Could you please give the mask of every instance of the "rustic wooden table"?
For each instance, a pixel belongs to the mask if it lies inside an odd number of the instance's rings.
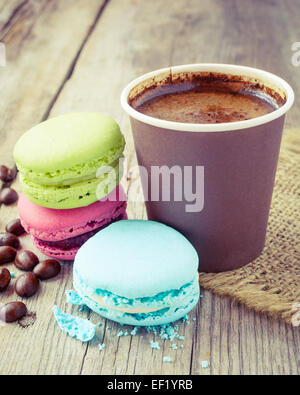
[[[260,67],[276,73],[287,79],[295,89],[296,96],[300,95],[300,69],[292,65],[291,43],[299,41],[299,0],[200,0],[88,0],[0,0],[0,41],[6,45],[7,66],[0,68],[0,163],[12,166],[12,149],[19,136],[31,126],[49,117],[72,111],[96,111],[109,114],[119,122],[127,140],[126,157],[131,168],[136,162],[128,119],[120,107],[119,96],[124,85],[138,75],[164,66],[200,62],[234,63]],[[58,329],[51,312],[54,303],[64,310],[89,318],[96,323],[100,318],[88,312],[79,313],[77,308],[66,305],[64,292],[72,287],[72,263],[64,264],[59,278],[43,283],[39,294],[28,301],[28,309],[37,313],[35,324],[25,328],[13,324],[0,327],[0,374],[286,374],[299,374],[299,357],[300,337],[298,329],[267,317],[253,313],[227,299],[223,299],[205,291],[197,309],[191,316],[190,323],[180,324],[180,333],[185,336],[182,349],[172,350],[170,341],[160,341],[161,350],[153,350],[148,343],[156,338],[152,335],[116,337],[121,327],[102,319],[103,326],[99,328],[97,340],[85,345],[68,337]],[[0,208],[0,231],[4,229],[6,223],[17,216],[16,206]],[[129,218],[145,218],[144,206],[140,203],[129,203]],[[300,120],[300,107],[296,104],[287,119],[287,126],[296,127]],[[11,288],[0,296],[1,303],[17,299]],[[30,238],[23,236],[21,245],[33,249]],[[209,360],[209,368],[203,369],[200,363],[204,360]],[[163,356],[171,356],[172,363],[163,363]],[[98,349],[99,342],[107,344],[104,352]],[[124,184],[129,189],[131,182],[125,179]],[[14,187],[20,192],[18,181]],[[11,266],[17,276],[18,270]]]

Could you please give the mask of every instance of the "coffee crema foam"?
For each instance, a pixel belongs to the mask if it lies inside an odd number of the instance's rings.
[[[171,76],[160,83],[156,82],[147,86],[135,95],[129,99],[129,104],[136,110],[146,115],[163,120],[186,123],[202,124],[213,123],[222,123],[242,121],[258,117],[270,113],[283,105],[285,101],[279,94],[257,82],[249,81],[240,76],[232,76],[215,73],[185,73],[179,76]]]

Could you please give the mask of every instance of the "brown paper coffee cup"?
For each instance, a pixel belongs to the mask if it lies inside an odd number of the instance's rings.
[[[218,272],[236,269],[250,262],[259,256],[264,247],[269,212],[285,115],[293,104],[294,96],[291,86],[280,78],[268,72],[243,66],[212,64],[200,64],[173,67],[149,73],[131,82],[123,91],[121,101],[123,108],[129,114],[134,138],[138,162],[142,169],[141,174],[148,219],[161,222],[173,227],[185,235],[195,247],[199,255],[199,271]],[[248,120],[231,123],[209,124],[191,124],[167,121],[146,116],[130,106],[128,100],[154,81],[160,82],[184,72],[211,72],[242,76],[257,82],[274,90],[285,100],[285,104],[269,114]]]

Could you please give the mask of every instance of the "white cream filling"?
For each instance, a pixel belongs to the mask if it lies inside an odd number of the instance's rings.
[[[148,313],[158,311],[163,309],[164,308],[169,307],[167,306],[166,306],[162,308],[130,308],[122,308],[113,306],[106,304],[103,298],[96,294],[93,294],[90,298],[101,306],[105,308],[106,308],[122,312],[131,314]]]

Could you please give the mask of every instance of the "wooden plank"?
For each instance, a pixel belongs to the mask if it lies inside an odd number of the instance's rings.
[[[0,4],[0,30],[2,34],[4,30],[5,32],[5,27],[9,25],[14,16],[15,15],[20,12],[20,9],[26,4],[28,0],[12,0],[8,1],[2,1]]]
[[[33,26],[28,29],[27,19],[21,30],[13,27],[17,33],[5,35],[16,44],[10,53],[12,70],[0,77],[1,92],[5,92],[0,102],[8,114],[0,128],[0,162],[10,163],[13,144],[21,132],[44,117],[72,111],[97,111],[109,114],[119,122],[127,140],[126,154],[129,170],[136,165],[133,143],[128,119],[120,108],[119,97],[124,84],[142,73],[173,64],[200,62],[218,62],[239,63],[262,67],[278,73],[290,80],[299,95],[300,91],[298,72],[290,63],[290,42],[297,32],[297,0],[253,2],[230,0],[225,3],[218,0],[157,0],[152,2],[141,0],[111,0],[99,18],[95,16],[101,2],[90,1],[88,7],[82,1],[57,3],[36,9]],[[185,336],[184,342],[163,340],[145,332],[140,336],[117,337],[120,326],[97,316],[66,305],[64,292],[71,287],[71,265],[65,263],[59,279],[43,283],[39,298],[31,298],[27,307],[37,313],[37,322],[26,330],[12,324],[1,329],[0,358],[0,373],[63,374],[210,374],[299,374],[300,333],[296,328],[249,311],[228,299],[217,297],[205,291],[197,309],[190,315],[190,323],[180,324],[180,333]],[[97,331],[97,338],[88,345],[82,345],[60,332],[53,319],[51,309],[54,303],[64,310],[103,324]],[[131,218],[145,218],[144,204],[131,202],[128,210]],[[135,183],[136,176],[134,172],[123,182],[132,197],[139,191],[139,184]],[[0,208],[0,227],[17,214],[15,208]],[[289,117],[289,125],[296,126],[299,119],[299,108],[294,108]],[[161,350],[151,350],[149,340],[159,340]],[[75,14],[74,25],[76,29],[70,29],[65,21],[70,19],[71,12]],[[201,363],[205,359],[211,363],[209,369],[202,369]],[[21,243],[32,250],[30,239],[26,237]],[[0,300],[14,298],[9,289]],[[172,363],[163,363],[162,356],[171,356]],[[52,36],[54,40],[45,48],[41,45]],[[169,348],[172,343],[185,346],[176,350]],[[105,351],[98,351],[98,344],[105,342]],[[88,23],[82,26],[82,19],[92,25],[92,31],[88,32]],[[62,35],[63,44],[55,39]],[[32,71],[33,59],[38,59]],[[87,13],[85,18],[81,19],[82,12]],[[284,50],[283,58],[277,55]],[[81,32],[77,38],[77,27]]]
[[[215,296],[208,298],[206,292],[198,312],[199,322],[196,334],[196,341],[194,345],[192,373],[232,375],[248,374],[253,375],[283,375],[297,374],[298,370],[299,342],[300,344],[299,330],[284,323],[275,320],[264,315],[260,315],[248,310],[243,306],[239,306],[234,302],[228,299]],[[201,361],[206,359],[211,361],[210,369],[201,371]],[[212,355],[207,359],[207,350]]]

